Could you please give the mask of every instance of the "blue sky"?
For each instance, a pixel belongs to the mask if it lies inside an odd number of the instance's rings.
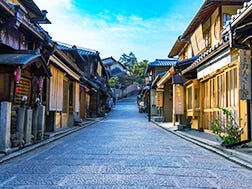
[[[145,59],[151,61],[158,59],[165,59],[178,36],[181,35],[197,12],[204,0],[196,0],[192,1],[186,0],[133,0],[122,1],[116,0],[34,0],[41,10],[45,9],[49,12],[47,16],[53,24],[43,26],[47,30],[54,40],[59,41],[78,46],[98,50],[102,58],[112,56],[118,60],[123,53],[127,54],[132,51],[140,61]]]

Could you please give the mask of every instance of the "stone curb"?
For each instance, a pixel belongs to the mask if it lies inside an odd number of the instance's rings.
[[[233,162],[245,167],[249,169],[252,169],[252,163],[251,165],[252,160],[252,156],[251,158],[249,155],[239,152],[235,150],[229,149],[224,148],[221,146],[216,142],[210,141],[205,139],[190,135],[190,134],[183,133],[179,131],[174,131],[158,124],[157,122],[153,121],[151,122],[153,123],[161,128],[186,140],[197,145],[215,153]]]
[[[56,135],[50,138],[44,140],[35,144],[31,145],[19,150],[13,152],[9,154],[2,157],[0,157],[0,165],[5,162],[22,155],[26,153],[30,152],[36,149],[52,142],[60,139],[75,132],[85,128],[103,120],[105,118],[100,118],[102,119],[92,121],[84,125],[79,127],[75,127],[65,132],[58,135]]]

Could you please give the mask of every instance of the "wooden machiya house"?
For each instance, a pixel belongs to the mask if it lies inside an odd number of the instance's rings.
[[[2,119],[0,124],[1,130],[1,151],[6,151],[9,147],[23,145],[31,142],[32,137],[34,142],[38,137],[42,138],[43,132],[44,122],[43,118],[44,114],[44,107],[42,103],[43,99],[42,97],[43,83],[45,79],[50,77],[51,73],[47,64],[45,54],[51,50],[53,46],[47,33],[41,28],[39,24],[44,23],[50,23],[45,14],[46,12],[39,9],[33,1],[17,0],[15,1],[0,1],[0,87],[0,95],[1,111],[0,115]],[[25,107],[29,109],[26,112]]]
[[[83,73],[71,59],[62,51],[56,46],[54,52],[49,58],[48,63],[52,76],[46,80],[43,94],[45,95],[44,102],[47,106],[46,113],[46,131],[56,131],[62,128],[66,128],[75,124],[74,122],[80,119],[80,78],[82,77]]]
[[[62,43],[58,46],[70,59],[74,59],[74,62],[83,73],[81,77],[80,92],[80,118],[84,118],[104,116],[104,115],[109,109],[109,100],[112,96],[112,92],[109,86],[108,81],[108,73],[103,65],[99,55],[99,52],[94,50],[67,45]]]
[[[229,43],[231,49],[237,49],[239,56],[239,61],[240,63],[238,67],[239,71],[239,84],[238,82],[239,87],[238,89],[239,93],[239,97],[242,101],[242,105],[244,106],[243,112],[239,112],[241,116],[242,113],[247,116],[247,128],[245,131],[247,135],[247,140],[251,140],[252,133],[251,128],[251,118],[252,112],[251,96],[252,92],[251,83],[251,64],[252,42],[251,38],[252,28],[251,22],[252,18],[252,1],[243,4],[243,7],[237,10],[237,13],[231,16],[231,19],[229,24],[225,26],[225,27],[222,31],[222,37],[228,37]]]
[[[206,0],[200,8],[196,15],[182,35],[178,38],[169,54],[169,57],[178,56],[180,61],[184,61],[196,58],[192,63],[182,69],[179,74],[183,76],[185,80],[184,84],[185,108],[185,112],[187,123],[190,123],[192,128],[202,130],[206,132],[211,132],[212,124],[217,117],[224,117],[219,107],[225,108],[231,112],[239,126],[243,128],[243,132],[241,138],[243,141],[249,139],[249,130],[250,126],[248,122],[250,118],[249,113],[248,103],[242,92],[243,72],[243,64],[250,64],[249,51],[242,49],[237,46],[230,46],[230,40],[226,37],[221,35],[221,31],[231,18],[231,15],[235,14],[237,10],[243,6],[244,1],[237,1],[239,0],[229,1],[225,0],[221,1],[214,1]]]
[[[178,59],[169,58],[171,59],[157,59],[153,62],[150,62],[147,66],[146,72],[147,78],[147,83],[145,84],[149,85],[150,89],[151,90],[144,90],[146,94],[145,100],[147,100],[146,103],[150,103],[150,107],[151,115],[155,121],[172,121],[172,108],[173,104],[172,95],[172,86],[170,82],[168,82],[160,81],[163,76],[165,76],[167,71],[169,74],[169,70],[176,64],[177,60]],[[150,98],[150,102],[147,101],[149,95],[151,96]]]

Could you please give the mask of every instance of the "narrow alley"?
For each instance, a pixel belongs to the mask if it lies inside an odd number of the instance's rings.
[[[252,184],[252,172],[217,155],[182,139],[158,127],[152,123],[147,121],[143,114],[137,113],[136,97],[134,96],[119,101],[111,112],[104,120],[69,135],[31,152],[9,161],[0,165],[0,188],[110,188],[216,188],[251,188]]]

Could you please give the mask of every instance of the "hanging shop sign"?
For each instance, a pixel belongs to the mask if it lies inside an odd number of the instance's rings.
[[[175,94],[174,92],[173,99],[173,106],[174,114],[179,115],[183,115],[184,113],[184,90],[183,85],[177,84],[173,85],[174,89],[173,87]]]
[[[163,92],[161,91],[157,91],[156,94],[156,106],[161,107],[163,107]]]
[[[251,54],[249,50],[240,50],[240,99],[243,100],[250,100],[251,98],[251,63],[250,54]]]

